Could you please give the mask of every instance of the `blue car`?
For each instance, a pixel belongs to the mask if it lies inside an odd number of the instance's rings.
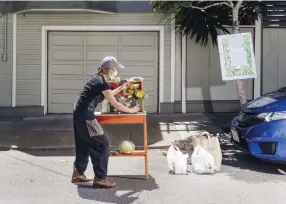
[[[231,126],[232,140],[240,145],[245,149],[251,153],[256,158],[268,160],[276,162],[286,162],[286,87],[285,87],[278,90],[264,95],[246,104],[239,115],[233,119]]]

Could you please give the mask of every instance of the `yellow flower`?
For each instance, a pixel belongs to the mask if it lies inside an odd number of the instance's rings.
[[[139,86],[139,84],[131,84],[130,88],[133,90],[137,89]]]
[[[135,92],[131,89],[129,89],[128,92],[129,95],[131,95]]]
[[[143,90],[139,90],[136,92],[136,96],[141,99],[144,97],[144,91]]]

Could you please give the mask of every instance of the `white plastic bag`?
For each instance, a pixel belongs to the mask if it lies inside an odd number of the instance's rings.
[[[192,166],[192,170],[194,173],[201,174],[212,174],[214,171],[214,156],[202,147],[199,144],[195,149],[191,157]]]
[[[179,148],[173,145],[172,144],[168,150],[167,155],[167,160],[169,169],[175,174],[187,174],[188,158],[189,157],[188,154],[186,154],[184,155],[179,149]]]

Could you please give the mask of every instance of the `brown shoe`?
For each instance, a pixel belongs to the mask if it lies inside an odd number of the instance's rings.
[[[109,181],[105,179],[99,179],[95,177],[93,182],[93,186],[95,187],[104,188],[113,188],[117,185],[115,184],[117,183]]]
[[[93,178],[88,177],[83,174],[80,174],[74,167],[73,175],[72,173],[72,178],[71,182],[73,183],[82,182],[88,182],[93,181]]]

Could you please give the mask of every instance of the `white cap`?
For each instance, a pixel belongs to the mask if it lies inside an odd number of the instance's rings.
[[[99,67],[104,68],[110,68],[115,67],[117,69],[124,69],[124,66],[120,64],[116,58],[111,56],[108,56],[104,57],[104,58],[101,63],[101,66]]]

